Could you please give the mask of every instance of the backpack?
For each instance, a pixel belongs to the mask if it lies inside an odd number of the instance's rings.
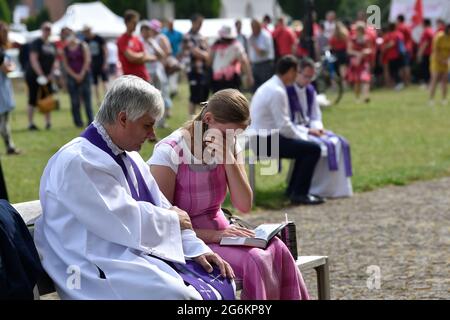
[[[21,300],[32,300],[34,296],[33,291],[38,279],[43,273],[43,271],[37,251],[30,233],[25,223],[17,211],[5,200],[0,200],[0,300],[8,299]]]
[[[401,56],[405,56],[407,53],[406,47],[404,41],[400,40],[398,42],[398,50]]]

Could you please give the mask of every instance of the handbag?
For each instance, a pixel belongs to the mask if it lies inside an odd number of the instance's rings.
[[[233,224],[243,228],[251,229],[252,230],[256,228],[256,226],[246,221],[240,217],[235,215],[228,209],[221,207],[223,208],[221,208],[224,215],[230,224]]]
[[[50,112],[57,108],[57,102],[53,95],[50,93],[47,86],[40,86],[38,90],[38,93],[37,106],[40,112],[45,114]]]
[[[182,68],[180,62],[176,58],[172,56],[169,56],[165,59],[164,64],[165,70],[167,75],[170,75],[175,73],[181,70]]]

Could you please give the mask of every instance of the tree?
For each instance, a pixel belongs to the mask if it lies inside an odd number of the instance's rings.
[[[131,1],[127,0],[101,0],[101,2],[117,15],[122,16],[127,9],[132,9],[140,13],[142,20],[147,18],[147,0],[135,0]],[[78,3],[82,2],[85,3],[92,2],[92,0],[72,0],[71,3]]]
[[[40,28],[42,23],[48,21],[50,21],[50,16],[48,10],[44,7],[36,16],[30,17],[25,21],[28,30],[35,30]]]
[[[370,5],[377,5],[381,8],[382,16],[382,21],[386,21],[388,17],[390,8],[391,0],[315,0],[314,5],[318,20],[324,19],[327,11],[332,10],[336,11],[338,19],[355,19],[358,11],[363,11],[365,12]],[[294,19],[304,19],[305,15],[305,0],[277,0],[284,12]]]
[[[366,12],[367,8],[372,5],[376,5],[380,7],[381,11],[381,17],[382,22],[386,22],[388,20],[390,7],[391,3],[391,0],[346,0],[342,1],[337,11],[338,16],[344,18],[348,18],[352,19],[356,17],[357,13],[360,11]]]
[[[299,19],[303,20],[305,16],[306,12],[306,0],[279,0],[278,2],[285,13],[290,16],[294,19]],[[317,14],[317,17],[319,20],[324,18],[327,11],[332,10],[336,11],[342,2],[346,3],[346,0],[315,0],[314,3],[315,10]]]
[[[8,23],[11,23],[11,13],[10,9],[6,0],[0,0],[0,20],[4,21]]]
[[[180,19],[184,19],[189,18],[195,13],[201,14],[207,18],[215,18],[219,16],[221,7],[221,0],[174,0],[176,17]]]
[[[191,15],[195,13],[199,13],[203,15],[207,18],[215,18],[219,16],[221,7],[221,0],[172,0],[174,1],[166,0],[153,0],[153,2],[174,2],[175,6],[175,13],[177,18],[190,18]],[[106,6],[116,14],[122,16],[127,9],[133,9],[140,13],[142,19],[147,18],[147,0],[135,0],[131,1],[127,0],[101,0]],[[88,2],[92,2],[92,0],[72,0],[71,3]]]

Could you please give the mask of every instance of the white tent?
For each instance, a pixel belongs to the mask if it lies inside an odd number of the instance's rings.
[[[90,26],[93,32],[104,37],[117,37],[125,32],[125,26],[122,18],[116,15],[101,2],[93,2],[89,3],[77,3],[69,6],[66,11],[63,17],[54,23],[52,29],[52,34],[59,34],[61,29],[66,26],[69,27],[75,31],[81,31],[84,26]]]
[[[230,27],[234,29],[235,19],[204,19],[200,32],[201,35],[209,39],[213,39],[218,37],[218,33],[221,27],[225,25]],[[174,29],[183,33],[184,34],[190,30],[191,26],[191,21],[188,19],[178,19],[174,21]],[[241,19],[242,23],[242,33],[247,36],[251,36],[251,19],[247,18]]]
[[[17,32],[9,30],[8,37],[9,42],[14,43],[21,45],[25,44],[27,41],[27,39],[24,33]]]

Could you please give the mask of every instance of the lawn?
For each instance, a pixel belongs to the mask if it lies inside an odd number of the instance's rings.
[[[323,114],[326,127],[344,136],[351,142],[354,170],[353,185],[356,192],[363,192],[391,184],[402,185],[415,180],[423,180],[450,175],[450,105],[445,107],[440,105],[433,107],[427,106],[427,92],[414,86],[400,92],[394,92],[390,90],[378,90],[373,92],[371,104],[356,104],[351,93],[347,92],[339,105],[325,110]],[[40,177],[49,158],[64,144],[79,135],[80,131],[72,123],[69,101],[67,95],[61,94],[61,109],[53,113],[53,128],[48,131],[31,132],[27,131],[26,95],[23,83],[16,83],[17,109],[12,113],[11,123],[14,141],[25,153],[19,156],[2,156],[1,161],[7,185],[10,201],[14,203],[37,199],[38,195]],[[261,208],[281,208],[289,203],[283,194],[288,165],[286,162],[282,173],[274,176],[257,176],[256,207]],[[168,123],[170,128],[158,130],[158,137],[164,137],[184,122],[187,118],[187,86],[182,84],[180,93],[174,102],[173,116]],[[144,159],[149,159],[154,145],[149,143],[140,151]],[[37,114],[34,121],[40,128],[44,127],[43,115]]]

